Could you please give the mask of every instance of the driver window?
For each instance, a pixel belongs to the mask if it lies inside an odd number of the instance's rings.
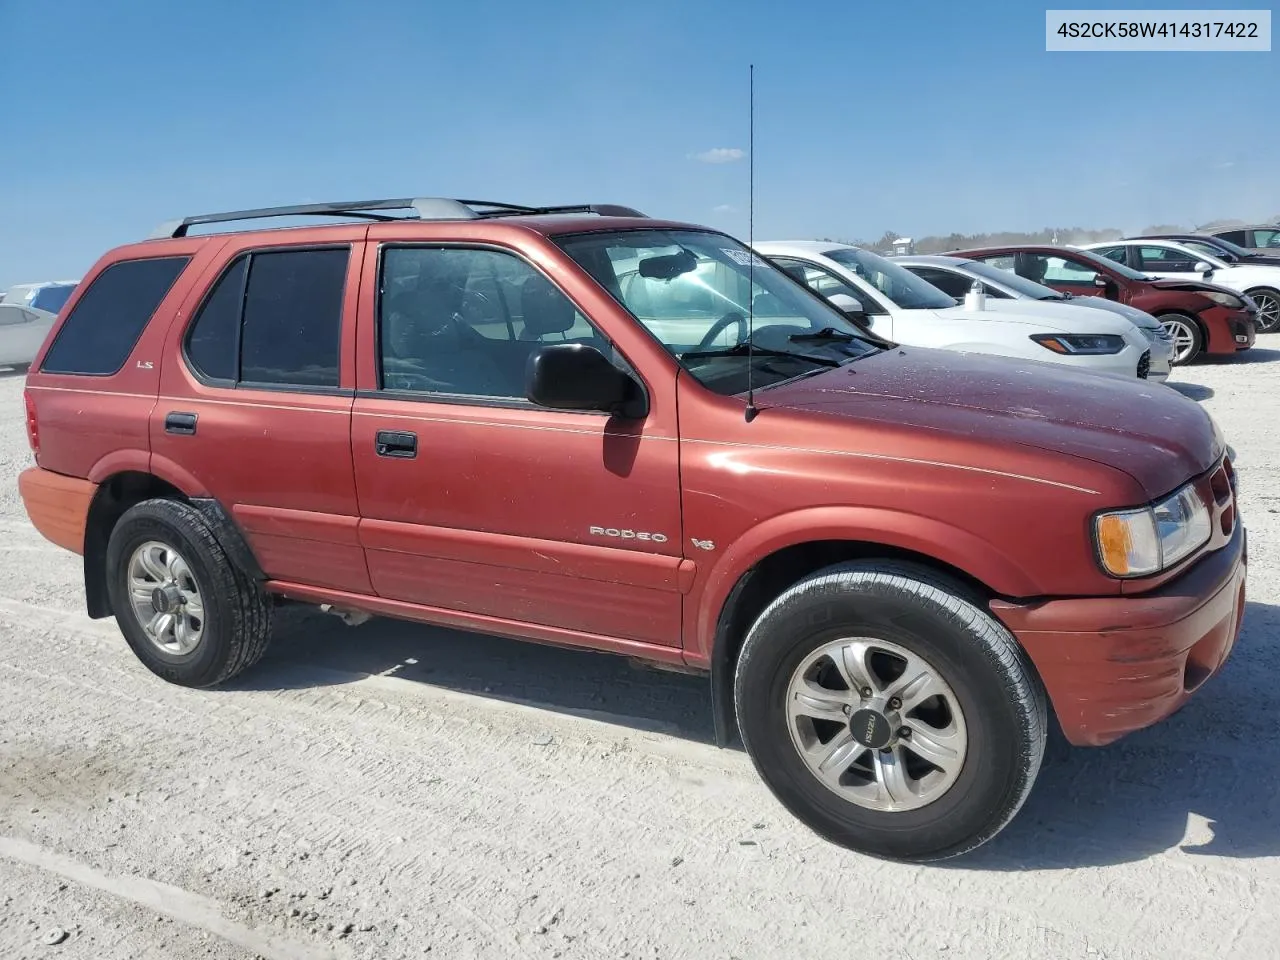
[[[1031,255],[1027,257],[1028,269],[1040,273],[1038,281],[1048,284],[1062,284],[1093,285],[1098,276],[1098,272],[1078,262],[1055,256]],[[1033,276],[1028,279],[1038,279]]]
[[[392,247],[383,251],[379,293],[378,318],[381,389],[437,394],[461,398],[525,400],[524,371],[529,355],[543,343],[580,342],[607,349],[607,342],[559,289],[531,265],[511,254],[493,250],[454,248]]]
[[[1142,246],[1140,250],[1140,258],[1141,268],[1145,270],[1165,272],[1193,272],[1197,261],[1180,251],[1171,248]]]

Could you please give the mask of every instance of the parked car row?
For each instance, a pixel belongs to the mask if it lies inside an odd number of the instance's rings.
[[[1073,296],[1101,296],[1138,309],[1158,319],[1172,337],[1175,345],[1174,363],[1186,363],[1203,355],[1231,355],[1254,346],[1257,332],[1257,306],[1252,300],[1236,291],[1195,278],[1159,278],[1088,249],[1047,245],[1011,245],[950,252],[951,256],[973,260],[1004,270]]]
[[[1195,281],[1155,279],[1086,251],[1012,247],[912,266],[1012,271],[963,306],[902,264],[834,244],[762,244],[758,253],[723,232],[604,205],[544,208],[444,199],[379,200],[190,216],[99,258],[63,308],[29,371],[23,403],[34,464],[19,478],[32,524],[52,542],[81,555],[88,616],[113,618],[141,663],[169,683],[212,687],[254,666],[267,648],[276,601],[313,603],[355,625],[373,614],[616,653],[709,677],[717,743],[738,732],[756,769],[783,806],[827,839],[874,855],[923,862],[965,853],[992,838],[1017,814],[1037,777],[1051,723],[1076,745],[1104,745],[1172,715],[1225,663],[1244,616],[1247,550],[1230,447],[1200,404],[1138,378],[1160,336],[1117,312],[1050,296],[1014,278],[1047,261],[1088,294],[1205,326],[1204,349],[1236,348],[1231,323],[1253,324],[1239,297]],[[338,225],[227,231],[225,225],[268,217],[341,216]],[[950,325],[996,356],[909,345]],[[224,227],[220,235],[188,236],[193,225]],[[1082,373],[1089,364],[1112,365],[1121,375]],[[1042,268],[1032,280],[1062,289]]]
[[[1055,298],[1052,289],[1043,297],[979,296],[964,303],[957,283],[946,291],[907,265],[853,246],[813,241],[755,243],[755,249],[824,297],[846,315],[886,339],[914,346],[942,348],[1055,363],[1078,368],[1162,381],[1168,377],[1174,348],[1158,321],[1134,309],[1129,317],[1089,306],[1087,301]],[[980,279],[968,279],[967,287],[985,283]]]

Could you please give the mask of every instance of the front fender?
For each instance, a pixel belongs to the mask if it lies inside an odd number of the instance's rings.
[[[690,662],[705,664],[710,660],[720,615],[729,596],[742,576],[771,554],[786,548],[810,542],[839,540],[875,544],[911,551],[947,564],[987,586],[994,593],[1009,597],[1030,597],[1042,592],[1024,570],[992,543],[972,533],[932,518],[882,508],[828,506],[808,508],[775,516],[750,528],[724,551],[711,570],[698,602],[695,635],[685,654]]]

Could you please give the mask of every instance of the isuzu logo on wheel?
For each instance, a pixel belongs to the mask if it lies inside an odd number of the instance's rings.
[[[592,525],[589,529],[590,534],[596,536],[603,536],[628,540],[632,539],[660,543],[664,543],[668,540],[667,536],[661,533],[654,533],[642,531],[636,531],[628,529],[608,528]]]

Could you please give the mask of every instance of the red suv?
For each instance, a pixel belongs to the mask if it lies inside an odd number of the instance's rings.
[[[25,398],[35,465],[20,476],[31,521],[51,541],[82,555],[89,616],[114,618],[141,662],[169,682],[202,687],[225,681],[262,656],[278,598],[323,605],[352,622],[367,613],[618,653],[708,674],[720,742],[735,729],[778,800],[827,839],[877,855],[922,861],[961,854],[995,835],[1020,808],[1041,766],[1050,706],[1071,743],[1102,745],[1174,713],[1224,662],[1238,635],[1245,598],[1246,535],[1237,513],[1231,459],[1211,417],[1176,392],[1042,364],[897,346],[874,338],[731,236],[614,207],[529,208],[448,200],[389,200],[188,217],[152,240],[112,250],[86,275],[32,366]],[[342,215],[355,223],[187,236],[188,226],[278,215]]]
[[[1256,338],[1256,306],[1233,290],[1196,280],[1157,279],[1089,251],[1060,246],[1014,245],[951,252],[947,255],[977,260],[1009,271],[1062,292],[1082,296],[1102,296],[1130,305],[1159,318],[1175,341],[1174,363],[1187,363],[1202,355],[1232,355],[1253,346]]]

